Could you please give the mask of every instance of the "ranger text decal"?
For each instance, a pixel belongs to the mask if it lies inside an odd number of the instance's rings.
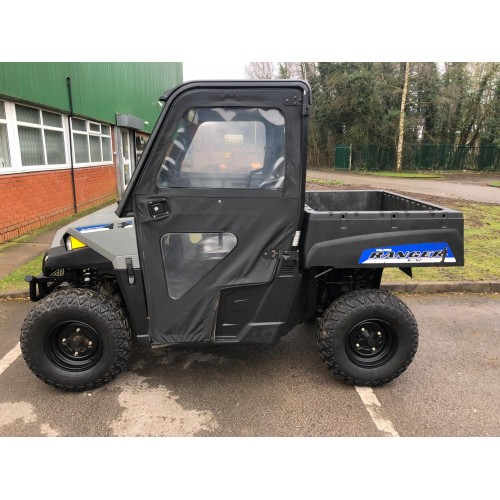
[[[455,264],[456,260],[448,244],[444,242],[436,242],[434,243],[427,243],[400,245],[389,247],[367,249],[363,251],[358,262],[360,264],[394,264],[423,263],[439,263],[446,262]]]

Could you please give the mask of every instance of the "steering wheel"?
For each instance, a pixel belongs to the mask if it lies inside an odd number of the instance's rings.
[[[271,170],[270,177],[259,184],[259,188],[262,189],[272,187],[278,188],[282,186],[284,181],[284,157],[280,157],[273,166]]]

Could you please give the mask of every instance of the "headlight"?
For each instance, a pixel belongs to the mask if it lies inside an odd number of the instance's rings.
[[[86,244],[85,244],[73,236],[69,235],[66,239],[66,249],[69,251],[80,248],[85,247],[86,247]]]

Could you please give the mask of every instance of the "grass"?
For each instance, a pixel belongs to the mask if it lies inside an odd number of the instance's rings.
[[[499,187],[500,189],[500,181],[493,181],[487,184],[490,186],[493,187]]]
[[[447,206],[463,212],[465,221],[464,237],[465,241],[465,267],[441,267],[413,268],[413,279],[419,281],[435,280],[454,281],[460,280],[485,281],[500,279],[500,269],[498,251],[500,247],[500,206],[468,202],[451,201],[446,203]],[[411,279],[397,269],[386,269],[384,273],[384,281],[406,281]]]
[[[21,266],[11,273],[0,280],[0,291],[11,291],[15,290],[28,289],[28,284],[24,281],[24,277],[29,274],[33,275],[37,275],[41,273],[43,253],[31,261]]]
[[[377,172],[356,172],[368,175],[387,177],[404,178],[427,179],[441,179],[445,176],[435,173],[436,174],[430,173],[405,172],[381,171]]]
[[[366,175],[370,175],[386,177],[406,178],[439,179],[444,178],[447,176],[441,172],[436,171],[432,172],[422,172],[406,171],[402,172],[390,171],[378,171],[356,170],[349,171],[341,169],[337,170],[332,167],[310,167],[311,170],[332,173],[340,173]],[[449,173],[455,173],[454,171]]]
[[[311,178],[307,178],[306,181],[312,183],[323,185],[332,186],[332,185],[336,186],[344,184],[342,183],[344,182],[337,180],[321,179]]]

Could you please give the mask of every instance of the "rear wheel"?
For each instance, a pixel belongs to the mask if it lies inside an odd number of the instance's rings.
[[[49,385],[69,391],[81,391],[96,388],[112,380],[123,368],[127,362],[131,348],[131,334],[126,317],[120,307],[113,301],[101,294],[90,290],[72,289],[62,289],[51,294],[37,304],[27,316],[21,330],[21,348],[25,361],[34,374]]]
[[[374,290],[362,290],[348,293],[332,303],[325,312],[321,320],[318,335],[318,345],[321,357],[331,372],[338,378],[351,384],[373,386],[388,382],[399,376],[408,367],[416,352],[418,344],[418,328],[415,318],[404,302],[388,291]]]

